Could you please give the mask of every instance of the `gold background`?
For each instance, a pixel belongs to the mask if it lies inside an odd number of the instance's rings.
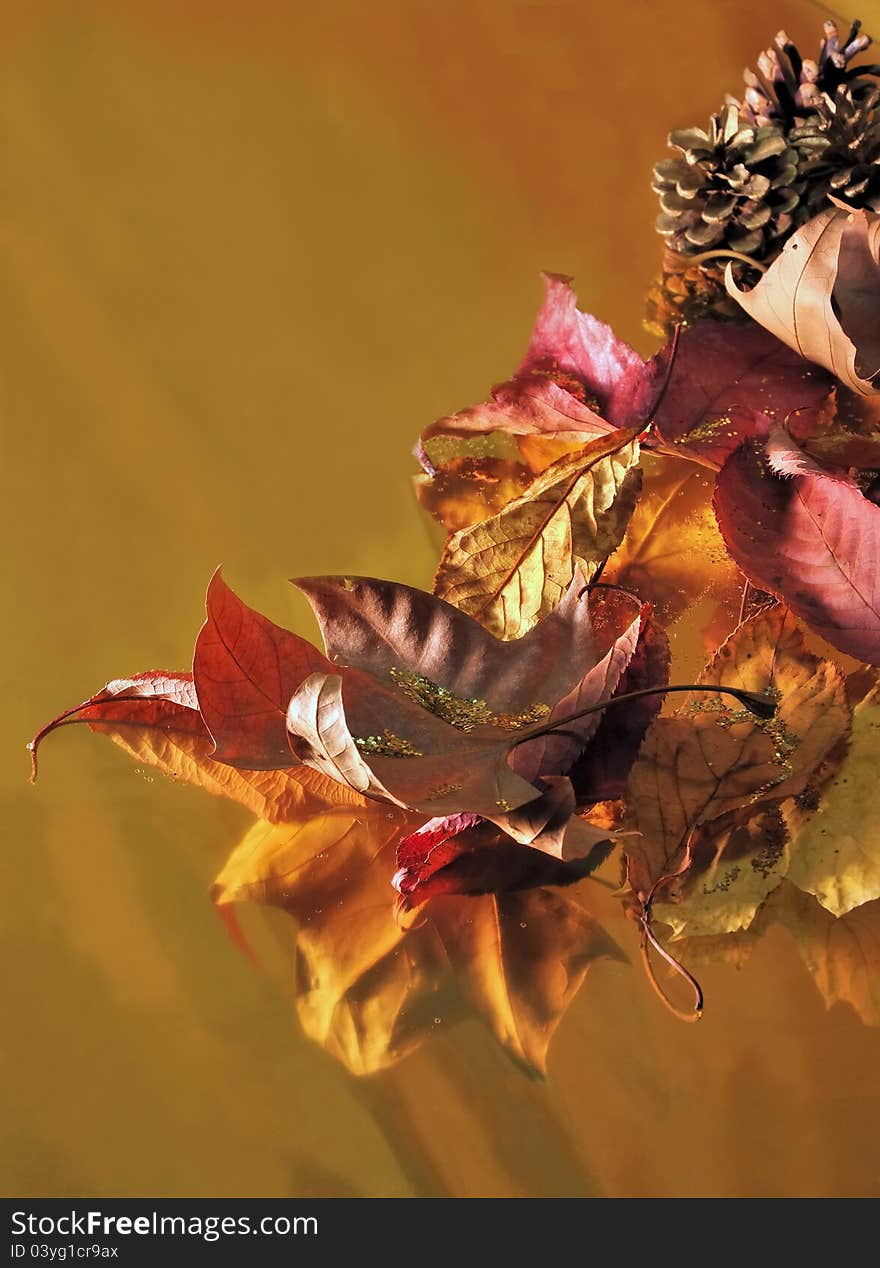
[[[643,0],[613,7],[580,0],[325,0],[319,4],[224,0],[2,3],[2,323],[0,354],[5,567],[3,963],[7,972],[4,1191],[18,1195],[244,1195],[875,1194],[880,1186],[877,1080],[880,1039],[842,1005],[828,1013],[787,936],[776,930],[741,973],[721,968],[704,974],[709,1009],[700,1027],[684,1027],[661,1010],[636,967],[605,963],[591,976],[557,1036],[546,1087],[527,1082],[475,1024],[464,1025],[385,1076],[357,1082],[297,1031],[285,978],[256,972],[230,943],[207,898],[208,885],[248,820],[238,808],[140,774],[110,745],[75,727],[46,744],[40,785],[28,788],[24,741],[46,719],[119,674],[188,665],[206,583],[217,562],[247,601],[282,622],[310,628],[284,578],[342,569],[429,585],[436,551],[410,492],[410,445],[424,422],[479,398],[517,362],[539,297],[539,268],[575,273],[582,302],[646,352],[641,300],[659,258],[649,174],[669,127],[702,122],[779,25],[814,48],[823,13],[806,2]],[[860,5],[867,29],[880,28],[880,5]],[[614,931],[634,951],[634,932]]]

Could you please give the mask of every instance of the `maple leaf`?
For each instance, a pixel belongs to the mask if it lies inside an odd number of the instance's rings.
[[[653,419],[661,450],[717,469],[742,442],[766,434],[772,416],[810,419],[825,413],[832,382],[825,371],[804,361],[795,351],[755,323],[741,326],[705,318],[680,334],[673,372]]]
[[[789,241],[756,286],[747,293],[736,286],[730,265],[726,274],[726,290],[750,316],[809,361],[825,367],[851,390],[866,395],[877,391],[880,360],[880,215],[868,210],[856,211],[837,202],[804,225]]]
[[[307,596],[318,618],[334,673],[313,673],[292,695],[287,715],[291,746],[303,762],[361,791],[434,816],[472,812],[512,830],[507,815],[543,794],[536,782],[543,775],[565,775],[598,724],[602,703],[610,697],[635,648],[641,618],[632,621],[601,659],[596,655],[589,603],[579,601],[579,584],[574,582],[557,608],[522,639],[502,643],[466,614],[435,597],[408,587],[361,578],[310,578],[297,583]],[[564,734],[555,730],[565,720]]]
[[[292,763],[284,718],[292,695],[310,674],[331,668],[327,660],[306,640],[278,626],[244,604],[225,583],[218,569],[209,585],[206,598],[206,621],[198,636],[194,652],[193,675],[199,709],[215,743],[217,760],[249,769],[284,767]]]
[[[731,555],[752,583],[784,600],[807,624],[836,648],[871,664],[880,663],[880,509],[864,497],[856,483],[824,471],[797,448],[790,437],[772,450],[776,467],[788,473],[788,479],[772,470],[766,451],[752,444],[744,445],[728,458],[717,480],[714,504],[719,527]]]
[[[880,753],[880,686],[876,686],[855,706],[851,735],[845,752],[817,793],[818,805],[793,806],[787,818],[793,839],[788,878],[801,889],[810,893],[831,913],[840,917],[859,905],[880,899],[880,788],[876,777]]]
[[[652,380],[641,357],[599,320],[578,310],[569,277],[544,273],[545,294],[524,359],[512,379],[495,387],[490,401],[440,419],[425,430],[420,443],[420,456],[433,466],[432,440],[439,436],[466,435],[499,431],[518,435],[564,433],[580,444],[619,427],[628,426],[645,410]]]
[[[778,604],[743,622],[721,648],[701,676],[701,684],[769,694],[779,700],[777,715],[767,721],[741,710],[731,710],[720,696],[694,696],[677,716],[657,718],[650,728],[630,777],[628,792],[629,826],[640,835],[625,840],[629,884],[641,903],[649,905],[659,886],[687,872],[700,841],[695,832],[718,820],[722,829],[742,823],[728,816],[748,810],[747,818],[768,806],[801,793],[827,754],[847,733],[851,719],[842,676],[835,666],[809,654],[792,615]],[[753,841],[757,850],[763,849],[760,836]],[[744,843],[741,838],[731,841],[740,849]]]
[[[349,789],[302,765],[278,770],[237,770],[213,758],[214,743],[199,711],[192,674],[156,671],[110,682],[93,697],[48,723],[31,743],[33,777],[37,769],[37,751],[43,739],[57,727],[85,722],[95,732],[107,735],[137,760],[168,776],[237,801],[262,818],[277,822],[325,809],[328,804],[365,805],[363,799]]]
[[[640,488],[638,430],[616,431],[555,462],[495,516],[454,534],[445,545],[434,586],[436,594],[482,622],[493,633],[504,639],[519,638],[557,606],[579,568],[588,580],[602,561],[620,544]]]

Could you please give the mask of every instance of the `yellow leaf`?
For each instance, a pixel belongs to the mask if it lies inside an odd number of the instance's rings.
[[[318,814],[334,806],[364,807],[367,801],[353,790],[304,765],[298,765],[288,770],[251,770],[237,769],[211,759],[213,742],[210,737],[103,723],[96,727],[137,760],[156,769],[171,778],[235,800],[261,818],[274,822],[291,822],[309,814]]]
[[[864,903],[880,898],[880,784],[877,777],[880,760],[880,686],[876,686],[855,708],[849,746],[836,773],[824,788],[817,808],[807,815],[795,808],[789,820],[794,834],[789,878],[800,888],[814,895],[827,910],[839,916]]]
[[[657,620],[666,627],[705,597],[727,602],[733,612],[738,609],[743,578],[727,552],[711,507],[714,482],[711,473],[682,458],[657,458],[645,454],[642,460],[644,479],[641,495],[621,543],[610,559],[604,577],[634,591],[641,600],[653,603]]]
[[[653,918],[671,926],[674,938],[729,934],[748,929],[763,901],[785,877],[789,862],[785,827],[778,809],[774,807],[761,812],[745,823],[733,825],[710,837],[707,843],[712,858],[707,865],[696,855],[692,867],[680,879],[660,892],[668,900],[654,903]]]
[[[497,515],[454,534],[445,547],[435,582],[435,593],[478,620],[495,635],[506,640],[520,637],[557,606],[580,565],[587,579],[620,542],[639,493],[640,473],[636,467],[639,449],[636,430],[612,433],[555,462]]]
[[[731,708],[724,696],[696,692],[675,717],[659,717],[651,726],[629,779],[630,824],[639,835],[626,841],[630,883],[640,897],[647,896],[657,881],[673,872],[683,861],[693,831],[734,812],[755,810],[800,793],[828,753],[848,732],[850,720],[843,677],[837,667],[810,654],[794,619],[782,605],[773,605],[746,621],[731,635],[701,676],[700,683],[768,694],[779,700],[775,717],[763,722],[742,708]]]

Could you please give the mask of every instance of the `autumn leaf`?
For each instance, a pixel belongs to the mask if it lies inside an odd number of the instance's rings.
[[[586,580],[619,544],[639,493],[637,430],[615,432],[552,464],[497,515],[451,536],[444,550],[433,587],[439,596],[480,621],[501,639],[520,638],[557,605],[580,567]]]
[[[757,809],[800,793],[829,750],[847,733],[851,721],[843,678],[836,667],[809,654],[792,615],[777,605],[750,618],[731,635],[701,676],[701,684],[764,693],[779,700],[777,714],[767,722],[727,705],[723,696],[695,694],[675,716],[657,718],[650,728],[629,779],[629,826],[641,835],[626,839],[628,881],[641,902],[649,902],[658,882],[682,872],[691,864],[694,832],[732,812]]]
[[[789,880],[812,895],[834,916],[842,916],[856,907],[880,898],[880,787],[877,776],[880,753],[880,687],[876,686],[854,709],[852,730],[847,749],[837,768],[819,792],[817,807],[793,807],[789,819],[793,840]]]
[[[603,576],[633,591],[641,600],[653,604],[657,620],[667,627],[705,597],[729,605],[731,611],[738,610],[743,578],[731,560],[717,526],[712,506],[713,481],[710,472],[682,458],[654,457],[643,453],[644,482],[641,494],[622,541],[610,559]]]
[[[698,832],[690,845],[690,867],[662,890],[652,909],[654,919],[670,926],[674,937],[700,937],[729,934],[748,929],[765,899],[785,878],[789,867],[788,831],[778,806],[761,808],[743,822],[733,815],[724,827],[715,820],[702,835]]]
[[[642,359],[602,322],[578,310],[569,277],[545,273],[545,296],[524,358],[513,379],[494,387],[490,401],[438,420],[424,431],[421,443],[433,464],[432,441],[437,437],[499,431],[519,435],[564,433],[582,443],[622,426],[631,426],[647,404],[651,381]]]
[[[727,291],[753,319],[809,361],[824,366],[851,390],[866,395],[875,392],[880,368],[880,215],[868,210],[856,210],[837,203],[813,218],[792,237],[752,291],[743,291],[735,284],[730,264],[726,274]]]
[[[706,318],[681,333],[671,380],[653,418],[663,452],[690,459],[717,469],[744,440],[756,437],[769,418],[795,416],[807,418],[823,410],[833,384],[827,374],[817,366],[808,364],[795,352],[757,324],[735,325]]]
[[[613,693],[638,641],[639,616],[616,638],[601,661],[596,655],[589,601],[582,602],[575,582],[553,613],[522,639],[507,643],[496,639],[468,616],[439,599],[407,587],[358,578],[312,578],[298,582],[315,609],[336,674],[314,674],[293,694],[288,711],[291,747],[303,762],[362,791],[437,817],[466,811],[507,826],[507,815],[543,794],[537,779],[565,774],[599,723],[601,706]],[[554,730],[561,719],[567,719],[563,735]]]
[[[578,805],[588,805],[624,798],[629,774],[647,730],[663,704],[664,695],[659,691],[655,694],[632,700],[608,710],[604,715],[597,731],[571,769],[571,779]],[[638,641],[635,651],[618,683],[613,699],[654,688],[661,689],[669,683],[670,651],[668,638],[654,619],[649,606],[642,606]]]
[[[329,668],[327,660],[305,640],[280,627],[245,605],[224,582],[218,569],[209,585],[206,603],[206,621],[197,638],[194,655],[193,675],[199,710],[214,741],[216,760],[249,769],[286,767],[292,763],[285,722],[290,696],[311,673]]]
[[[856,484],[825,472],[804,455],[790,460],[788,469],[801,471],[788,479],[774,473],[763,450],[745,444],[728,459],[718,478],[714,503],[718,524],[731,555],[752,583],[784,600],[816,632],[841,651],[872,664],[880,664],[880,571],[877,552],[880,545],[880,509],[865,498]]]
[[[191,674],[155,672],[113,681],[87,701],[47,725],[32,742],[33,766],[36,773],[37,749],[47,734],[61,726],[80,722],[109,737],[134,758],[172,778],[239,802],[259,817],[278,823],[309,813],[316,813],[333,804],[364,806],[365,802],[353,791],[304,766],[268,771],[237,770],[212,758],[214,745],[199,711]]]

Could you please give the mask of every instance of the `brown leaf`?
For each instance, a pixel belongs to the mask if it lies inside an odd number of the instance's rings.
[[[436,816],[470,811],[503,824],[508,813],[541,795],[535,779],[565,774],[599,723],[602,702],[610,697],[637,644],[641,620],[640,615],[611,640],[607,654],[598,661],[588,599],[579,599],[579,584],[574,582],[554,612],[521,640],[505,643],[494,638],[471,618],[437,598],[406,587],[364,579],[312,578],[299,583],[313,604],[337,673],[312,675],[292,697],[288,713],[292,747],[302,761],[356,788]],[[558,720],[596,707],[555,734],[549,731]]]
[[[850,717],[843,677],[836,667],[809,654],[794,620],[784,607],[774,605],[739,625],[701,676],[701,683],[767,694],[779,700],[776,717],[763,722],[741,709],[731,709],[724,697],[697,693],[675,716],[658,718],[651,726],[630,778],[628,796],[632,828],[642,834],[626,841],[629,882],[638,896],[645,901],[659,881],[687,864],[692,831],[733,811],[756,808],[798,794],[829,750],[848,732]]]
[[[557,605],[568,588],[580,564],[587,580],[602,560],[618,546],[634,508],[639,488],[637,430],[615,432],[552,464],[497,515],[453,535],[445,547],[435,582],[435,593],[477,619],[500,639],[520,638]]]
[[[867,210],[855,211],[838,203],[817,215],[793,235],[758,284],[748,293],[739,289],[733,279],[732,265],[727,267],[726,289],[751,317],[810,361],[827,368],[847,387],[866,396],[875,392],[880,371],[880,215]]]
[[[731,934],[750,927],[761,904],[786,876],[790,857],[787,845],[787,832],[779,807],[762,807],[745,822],[738,822],[735,815],[729,826],[723,827],[717,822],[710,824],[704,834],[698,834],[691,847],[691,865],[684,874],[660,891],[661,901],[653,905],[653,918],[671,926],[675,938]]]

